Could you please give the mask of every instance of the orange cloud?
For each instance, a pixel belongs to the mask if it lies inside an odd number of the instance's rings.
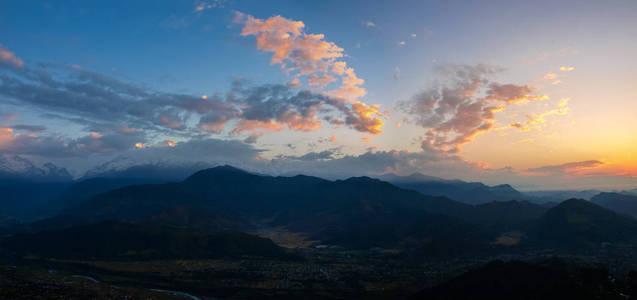
[[[166,140],[165,143],[170,147],[175,147],[177,143],[173,141],[169,140]]]
[[[549,72],[547,73],[543,76],[543,79],[548,80],[557,78],[557,74]]]
[[[325,74],[320,75],[314,74],[312,74],[307,80],[308,84],[314,86],[319,86],[324,87],[336,80],[335,78],[329,75]]]
[[[604,163],[598,160],[590,160],[586,161],[571,162],[558,165],[551,165],[528,169],[525,171],[535,174],[545,174],[543,175],[552,174],[581,175],[590,170],[604,165]]]
[[[543,113],[537,114],[529,114],[527,117],[531,120],[527,121],[528,126],[529,125],[535,125],[542,124],[546,122],[545,117],[551,115],[566,115],[568,112],[568,106],[563,108],[550,110]]]
[[[379,105],[372,105],[370,106],[358,101],[352,104],[352,108],[355,114],[358,115],[358,122],[352,124],[353,126],[361,131],[369,132],[373,135],[376,135],[382,133],[382,128],[384,124],[383,120],[373,116],[381,116],[384,114],[379,111]]]
[[[11,142],[14,138],[18,136],[18,134],[14,134],[12,128],[8,128],[0,127],[0,149],[2,149]]]
[[[279,131],[283,129],[282,125],[272,120],[267,122],[255,120],[241,120],[235,127],[232,132],[236,134],[244,132],[251,132],[253,136],[259,136],[263,135],[263,131]]]
[[[381,133],[384,122],[378,105],[368,105],[357,100],[365,96],[367,92],[362,86],[365,81],[358,77],[354,69],[348,66],[346,62],[338,59],[344,57],[344,49],[332,42],[326,41],[324,34],[312,34],[304,32],[305,24],[300,21],[296,21],[277,16],[266,19],[259,19],[252,16],[237,12],[233,21],[242,25],[241,36],[255,36],[258,50],[272,53],[271,63],[280,65],[285,72],[293,77],[287,86],[293,88],[302,86],[301,79],[305,78],[308,85],[318,87],[313,89],[331,98],[326,103],[336,107],[347,116],[344,122],[338,122],[339,118],[326,118],[332,125],[339,125],[345,123],[358,130],[376,135]],[[292,112],[278,121],[294,130],[309,131],[318,129],[321,125],[321,121],[317,119],[315,111],[301,115]],[[264,125],[264,129],[271,130],[277,128],[267,123],[247,123],[253,128],[258,125]],[[326,89],[336,81],[341,81],[333,89]],[[311,108],[316,111],[321,104]],[[219,125],[215,125],[213,129],[217,129]],[[237,132],[244,131],[240,127]]]
[[[448,154],[460,152],[463,145],[472,142],[478,135],[493,130],[505,130],[508,126],[495,128],[495,113],[502,111],[508,106],[533,101],[541,101],[549,99],[547,95],[537,95],[533,93],[533,89],[527,85],[502,84],[490,81],[489,77],[496,73],[501,71],[501,69],[484,65],[469,66],[465,65],[447,65],[438,67],[440,74],[447,76],[451,83],[450,85],[435,86],[416,95],[410,101],[399,103],[399,107],[414,117],[413,122],[429,130],[423,135],[421,147],[426,151],[441,152]],[[510,127],[523,128],[523,124],[513,123]]]
[[[330,136],[329,140],[333,142],[336,141],[337,138],[336,135],[331,135],[333,136]]]
[[[117,128],[117,132],[125,134],[137,134],[141,132],[140,130],[134,128],[126,127],[122,127],[118,129]]]
[[[160,122],[164,125],[171,128],[178,128],[182,126],[182,125],[180,122],[172,120],[167,116],[166,117],[165,115],[160,117]]]
[[[328,94],[350,100],[355,100],[365,95],[367,91],[359,86],[365,82],[358,78],[352,68],[347,68],[345,62],[336,60],[336,59],[344,57],[344,49],[332,42],[326,41],[324,34],[312,34],[304,32],[305,24],[300,21],[296,21],[277,16],[266,19],[259,19],[252,16],[237,12],[233,22],[243,24],[241,36],[256,35],[257,49],[266,52],[272,52],[271,64],[279,64],[288,74],[293,73],[295,79],[301,76],[310,76],[307,84],[325,86],[337,78],[341,77],[342,85]]]
[[[574,70],[574,67],[565,66],[561,66],[560,68],[560,72],[561,71],[569,72]]]
[[[562,107],[567,106],[569,101],[570,101],[570,98],[562,98],[557,104],[558,107]]]
[[[19,58],[12,52],[0,45],[0,61],[13,67],[20,68],[24,66],[24,62]]]
[[[528,121],[523,123],[517,122],[510,124],[510,127],[517,128],[523,131],[529,131],[535,128],[537,128],[541,125],[546,123],[545,117],[552,115],[564,115],[568,114],[569,109],[567,105],[570,98],[562,98],[556,105],[559,107],[556,109],[552,109],[542,113],[532,114],[527,114]]]
[[[486,100],[504,102],[508,104],[513,104],[526,103],[532,101],[540,100],[540,101],[549,99],[548,95],[535,95],[531,94],[533,91],[531,87],[527,85],[501,84],[492,83],[487,91],[487,95]]]

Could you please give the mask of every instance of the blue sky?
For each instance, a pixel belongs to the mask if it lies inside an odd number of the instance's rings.
[[[144,116],[173,118],[181,118],[183,128],[140,128],[139,141],[114,135],[115,126],[99,115],[90,126],[73,118],[95,118],[46,99],[23,99],[8,92],[0,96],[1,128],[12,131],[0,149],[6,155],[26,155],[37,161],[55,161],[79,172],[117,156],[133,154],[140,142],[148,152],[168,139],[184,145],[193,140],[212,139],[240,141],[259,151],[259,163],[267,160],[271,164],[310,153],[330,153],[315,164],[346,158],[362,159],[363,154],[418,153],[417,163],[390,161],[380,167],[359,169],[361,173],[408,172],[417,171],[467,179],[501,180],[511,176],[493,170],[507,170],[519,177],[520,184],[532,180],[534,186],[543,186],[540,176],[557,176],[577,188],[590,181],[591,174],[606,186],[629,186],[637,174],[636,137],[628,125],[636,125],[636,88],[631,81],[637,68],[633,53],[637,53],[637,4],[633,1],[467,1],[457,2],[411,1],[229,1],[4,1],[0,2],[0,50],[10,53],[25,64],[18,68],[7,59],[2,74],[28,81],[28,72],[57,69],[56,79],[72,82],[72,76],[88,72],[145,90],[149,98],[139,99],[158,105]],[[330,105],[320,104],[316,120],[322,120],[318,128],[291,129],[289,120],[257,118],[260,123],[236,134],[229,125],[219,132],[201,131],[193,111],[164,107],[152,97],[226,96],[238,78],[246,81],[245,86],[287,85],[296,77],[285,71],[282,64],[272,62],[273,52],[262,49],[256,40],[268,32],[241,34],[250,21],[236,21],[238,12],[264,22],[277,15],[288,21],[303,21],[302,35],[323,34],[322,40],[342,48],[336,61],[345,62],[364,83],[355,85],[366,90],[366,94]],[[491,110],[487,105],[502,106],[480,117],[459,114],[460,106],[443,113],[425,111],[422,106],[432,90],[447,88],[459,91],[467,73],[478,72],[482,85],[463,101]],[[92,134],[96,139],[112,134],[118,146],[95,146],[94,152],[75,151],[53,156],[54,150],[24,150],[43,144],[45,138],[65,139],[62,144],[87,147],[79,140]],[[482,97],[494,91],[494,84],[518,89],[520,101],[505,100],[501,94],[488,99]],[[322,89],[305,84],[290,91],[309,90],[320,98],[339,85],[335,81]],[[383,120],[382,134],[360,124],[375,119]],[[353,104],[357,101],[376,111],[366,118]],[[46,131],[28,132],[17,125],[44,125]],[[32,140],[18,144],[15,134],[33,134]],[[242,110],[233,122],[254,121]],[[302,173],[304,166],[286,162],[286,167]],[[550,174],[532,171],[544,166],[554,166]],[[357,120],[333,121],[348,114]],[[43,87],[44,82],[35,82],[29,88]],[[436,107],[452,100],[441,98]],[[96,133],[97,123],[107,127]],[[491,66],[487,72],[478,65]],[[219,114],[214,108],[206,113]],[[137,122],[127,117],[123,122]]]

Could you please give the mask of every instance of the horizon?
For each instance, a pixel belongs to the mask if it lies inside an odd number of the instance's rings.
[[[186,166],[200,162],[212,165],[231,165],[248,171],[274,175],[303,174],[329,179],[388,174],[409,175],[413,173],[491,185],[508,184],[521,191],[594,190],[618,191],[637,189],[637,88],[631,80],[637,75],[637,39],[636,3],[623,1],[602,2],[528,2],[517,1],[445,3],[410,1],[398,3],[365,1],[305,3],[281,1],[275,3],[215,0],[182,1],[67,3],[46,2],[2,2],[0,12],[0,161],[17,156],[29,160],[39,167],[50,162],[69,171],[75,179],[102,168],[169,162]]]

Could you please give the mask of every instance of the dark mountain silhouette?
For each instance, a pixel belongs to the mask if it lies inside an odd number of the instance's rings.
[[[134,185],[163,183],[167,182],[166,180],[154,178],[155,177],[145,178],[138,177],[132,178],[110,178],[98,177],[96,178],[90,178],[76,182],[71,185],[58,197],[46,204],[47,208],[52,211],[60,211],[87,201],[93,197],[104,192],[122,187]]]
[[[559,246],[571,248],[594,246],[598,246],[602,243],[606,242],[615,243],[632,243],[637,241],[637,221],[631,217],[613,212],[588,201],[579,199],[569,199],[550,209],[538,219],[531,231],[532,235],[541,240]]]
[[[380,179],[385,180],[399,187],[417,191],[425,195],[444,196],[454,200],[469,204],[478,204],[496,201],[525,200],[533,200],[533,198],[516,190],[509,185],[505,184],[494,186],[488,186],[482,183],[476,182],[466,182],[459,180],[447,180],[417,173],[407,176],[398,176],[394,174],[386,174],[379,177]]]
[[[188,228],[197,228],[212,232],[231,231],[246,231],[254,228],[244,220],[238,217],[217,212],[213,212],[200,207],[193,207],[177,206],[154,214],[144,220],[153,224],[166,226]]]
[[[424,195],[415,191],[400,188],[383,181],[366,177],[355,177],[344,180],[331,181],[311,176],[278,177],[253,174],[228,165],[198,171],[182,182],[125,186],[99,194],[66,210],[64,216],[43,220],[22,228],[28,232],[49,229],[63,228],[109,220],[145,221],[153,224],[213,231],[234,230],[243,231],[265,226],[282,226],[293,232],[303,233],[311,239],[352,249],[368,249],[373,247],[398,248],[429,255],[458,254],[486,248],[503,234],[513,231],[528,235],[530,243],[539,242],[544,245],[594,246],[606,242],[631,242],[637,235],[635,221],[583,200],[569,200],[550,209],[527,201],[497,201],[473,206],[442,197]],[[491,188],[506,193],[512,189],[504,185]],[[85,182],[88,191],[97,190]],[[105,185],[97,184],[98,188],[114,182],[107,180]],[[411,176],[417,181],[423,177]]]
[[[64,229],[28,234],[21,234],[10,237],[2,241],[3,247],[21,255],[32,255],[66,259],[130,260],[177,259],[235,257],[246,255],[268,257],[283,257],[287,255],[283,249],[277,246],[270,240],[243,233],[233,232],[212,233],[205,231],[154,225],[146,223],[138,223],[108,221],[97,224],[80,226]]]
[[[115,178],[138,179],[142,179],[146,180],[151,179],[156,182],[179,181],[183,180],[196,171],[214,166],[213,164],[202,162],[151,161],[140,163],[125,157],[119,157],[89,170],[82,176],[81,180],[93,178]]]
[[[36,219],[49,216],[54,213],[48,209],[47,204],[63,194],[67,187],[71,185],[71,182],[49,182],[33,181],[21,179],[0,179],[0,216],[10,217],[25,221]]]
[[[401,189],[382,181],[365,177],[350,178],[346,180],[330,181],[310,176],[276,177],[252,174],[229,166],[221,166],[197,172],[181,183],[130,186],[100,194],[84,204],[80,204],[68,212],[101,218],[137,218],[147,216],[175,206],[197,206],[244,216],[251,218],[269,217],[288,214],[288,221],[331,211],[344,211],[353,208],[370,211],[390,211],[394,209],[412,209],[461,217],[470,217],[473,213],[473,207],[442,197],[424,196],[418,193]]]
[[[555,202],[559,203],[565,200],[576,198],[577,199],[581,199],[590,200],[594,196],[600,193],[602,191],[591,189],[589,190],[561,190],[539,191],[528,191],[524,193],[530,196],[535,197],[539,200],[537,201],[546,202]]]
[[[160,221],[167,211],[176,212],[175,207],[188,207],[202,209],[225,215],[235,216],[239,219],[256,221],[260,223],[269,222],[273,226],[285,226],[293,231],[305,233],[330,243],[339,244],[353,248],[396,247],[402,239],[417,235],[431,237],[435,235],[442,236],[447,228],[456,228],[456,224],[467,224],[467,220],[478,220],[476,208],[442,197],[425,196],[417,192],[401,189],[382,181],[366,177],[356,177],[345,180],[331,181],[309,176],[275,177],[252,174],[229,166],[222,166],[200,171],[179,183],[154,184],[130,186],[106,192],[68,210],[67,214],[86,217],[95,220],[117,219]],[[208,221],[209,217],[194,218],[189,214],[189,221],[180,225],[209,229],[227,224],[236,229],[240,223],[224,218]],[[383,234],[384,227],[393,228],[391,234]],[[173,214],[169,219],[181,219]]]
[[[482,267],[472,270],[433,288],[427,289],[413,296],[411,299],[536,299],[625,299],[620,293],[606,270],[582,262],[559,259],[552,259],[536,264],[518,261],[505,262],[501,261],[493,261]]]
[[[516,230],[526,228],[531,221],[537,219],[548,210],[548,208],[528,201],[495,201],[489,203],[481,204],[476,206],[478,213],[480,223],[490,228],[502,231],[505,230]]]
[[[32,162],[26,158],[19,156],[0,155],[0,218],[10,218],[25,221],[31,220],[43,217],[50,216],[51,212],[46,209],[45,204],[59,196],[72,182],[73,178],[66,169],[57,166],[51,163],[47,163],[41,166],[37,166]]]
[[[628,193],[601,193],[591,198],[592,202],[603,207],[614,211],[618,213],[631,215],[637,218],[637,195],[633,195]]]

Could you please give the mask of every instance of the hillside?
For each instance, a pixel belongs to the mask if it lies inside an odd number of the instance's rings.
[[[417,173],[407,176],[399,176],[392,174],[386,174],[378,177],[399,187],[417,191],[425,195],[444,196],[460,202],[474,205],[496,201],[527,200],[532,200],[533,198],[516,190],[508,184],[489,186],[479,182],[466,182],[459,180],[448,180]]]
[[[637,220],[632,218],[612,211],[585,200],[574,199],[570,199],[550,209],[537,220],[531,232],[537,239],[556,245],[564,247],[573,248],[591,246],[598,246],[605,242],[616,243],[632,243],[637,241]]]
[[[601,193],[591,198],[591,201],[596,204],[603,207],[614,211],[618,213],[631,215],[632,216],[637,217],[637,195],[626,193]]]
[[[87,225],[58,230],[46,231],[30,234],[21,234],[10,237],[2,241],[2,247],[21,255],[33,255],[64,259],[126,260],[177,259],[234,257],[246,255],[269,257],[285,257],[285,252],[270,240],[243,233],[233,232],[212,233],[200,230],[158,226],[146,223],[137,223],[113,221],[108,221],[97,224]]]

